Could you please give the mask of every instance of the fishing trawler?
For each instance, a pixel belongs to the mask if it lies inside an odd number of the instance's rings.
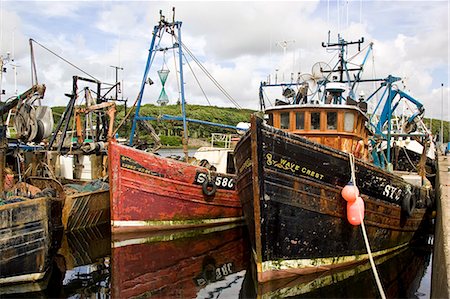
[[[227,223],[243,221],[242,208],[235,189],[233,149],[229,147],[210,147],[197,152],[194,159],[188,157],[187,150],[188,131],[187,122],[198,123],[236,130],[237,127],[186,118],[185,97],[183,75],[183,51],[186,47],[181,40],[181,22],[173,20],[169,21],[161,14],[159,23],[155,26],[140,91],[137,100],[136,110],[132,125],[129,141],[129,146],[113,141],[108,146],[110,188],[111,204],[111,221],[113,233],[121,233],[148,230],[175,229],[227,224]],[[145,87],[149,83],[148,76],[150,67],[155,61],[155,55],[169,51],[179,51],[174,57],[179,57],[177,68],[182,116],[163,115],[158,117],[141,115],[140,110]],[[181,159],[173,159],[155,154],[160,145],[159,138],[149,122],[150,120],[171,121],[183,121],[183,144],[185,156]],[[153,148],[139,149],[133,147],[137,125],[143,126],[156,141]],[[161,69],[157,72],[163,86],[158,103],[167,103],[168,99],[164,87],[168,74],[165,61],[163,59]],[[170,43],[163,39],[165,34],[169,34]]]
[[[22,146],[7,139],[7,125],[1,122],[0,127],[0,256],[0,287],[18,284],[30,284],[44,279],[48,275],[51,264],[52,254],[56,252],[60,242],[62,230],[61,213],[63,202],[62,188],[56,180],[40,178],[41,182],[45,181],[46,187],[39,186],[34,182],[27,181],[15,182],[14,172],[16,163],[10,164],[11,159],[14,163],[14,153],[19,151],[34,151],[32,146]],[[19,95],[11,97],[0,105],[0,115],[1,119],[19,103],[25,104],[26,100],[35,100],[44,96],[45,86],[41,85],[34,85],[30,89]],[[34,135],[33,139],[42,137],[44,127],[41,122],[39,126],[30,126],[27,132]],[[33,120],[29,119],[29,124]]]
[[[422,160],[417,166],[418,172],[395,171],[390,154],[393,142],[396,138],[409,136],[410,132],[394,135],[391,130],[391,117],[401,101],[420,103],[399,89],[395,83],[400,79],[392,76],[381,79],[362,79],[363,66],[371,49],[371,44],[358,68],[352,68],[347,58],[348,48],[352,45],[357,45],[359,50],[364,38],[352,43],[339,37],[337,43],[322,43],[326,50],[337,50],[339,58],[334,68],[322,63],[313,65],[313,73],[318,72],[320,76],[309,75],[307,79],[284,83],[262,82],[260,88],[260,104],[266,119],[253,116],[250,129],[235,148],[238,193],[243,207],[246,223],[249,229],[257,272],[257,280],[261,282],[284,277],[328,270],[360,262],[369,258],[368,243],[373,256],[381,256],[408,245],[427,218],[427,209],[434,199],[433,187],[426,177],[425,157],[430,139],[427,134],[416,134],[423,142]],[[376,110],[368,114],[368,102],[373,98],[373,94],[366,98],[356,98],[356,85],[365,82],[379,82],[379,87],[375,92],[386,90],[377,107],[383,107],[381,114]],[[285,98],[275,101],[275,106],[266,108],[264,98],[266,88],[278,88]],[[420,105],[409,118],[409,124],[419,124],[424,108]],[[368,240],[364,239],[360,231],[360,225],[367,232]]]

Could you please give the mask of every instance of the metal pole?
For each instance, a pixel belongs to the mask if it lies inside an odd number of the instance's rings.
[[[2,87],[3,75],[3,71],[4,61],[2,56],[0,54],[0,103],[1,101],[1,100],[3,92]]]
[[[177,22],[175,23],[178,29],[178,46],[179,56],[180,86],[182,107],[183,127],[183,149],[185,156],[185,160],[187,163],[188,159],[188,150],[187,145],[188,139],[188,135],[186,119],[185,101],[184,84],[183,71],[182,56],[182,54],[181,28],[182,22]]]
[[[387,135],[387,169],[388,171],[392,171],[391,166],[391,126],[392,106],[392,102],[393,98],[391,95],[392,88],[392,84],[390,82],[388,89],[389,91],[387,99],[387,104],[389,108],[388,121],[387,119],[388,124]]]
[[[443,128],[444,114],[444,106],[443,93],[444,87],[443,89],[444,84],[442,82],[441,85],[441,100],[442,104],[441,111],[441,120],[440,137],[440,143],[442,148],[443,140],[443,136],[444,132]]]
[[[115,92],[115,100],[119,99],[118,98],[118,70],[123,70],[123,68],[118,66],[111,66],[109,67],[115,68],[115,81],[116,85]]]
[[[137,124],[137,122],[139,119],[139,114],[144,90],[147,79],[148,71],[149,73],[149,68],[152,62],[152,55],[154,50],[156,37],[159,30],[160,30],[160,26],[158,25],[153,27],[155,28],[154,29],[152,35],[152,39],[146,64],[146,66],[143,77],[140,90],[138,96],[136,103],[136,108],[135,113],[132,124],[130,136],[129,141],[129,145],[132,146],[133,144],[133,140]]]
[[[0,124],[0,197],[2,197],[3,196],[4,186],[5,177],[6,171],[5,172],[6,162],[6,155],[7,147],[8,147],[6,134],[7,126],[2,124]]]

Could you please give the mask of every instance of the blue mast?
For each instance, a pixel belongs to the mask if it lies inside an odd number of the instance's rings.
[[[184,86],[183,74],[182,53],[181,32],[181,22],[176,22],[176,26],[178,29],[178,48],[179,56],[180,78],[180,85],[181,99],[182,106],[183,128],[183,149],[186,157],[186,161],[187,161],[188,155],[187,143],[188,137],[187,125],[186,120],[185,101]]]
[[[181,28],[182,22],[177,21],[167,22],[160,10],[160,19],[159,24],[155,26],[152,35],[153,35],[150,47],[146,65],[137,102],[135,116],[134,114],[129,143],[130,147],[133,143],[134,136],[136,129],[137,121],[148,120],[148,118],[139,115],[143,95],[149,71],[155,57],[156,51],[163,51],[178,48],[179,54],[179,65],[180,83],[181,99],[183,119],[184,140],[187,140],[187,126],[186,121],[185,100],[184,85],[183,74],[182,57]],[[165,32],[167,32],[175,36],[174,29],[178,30],[177,42],[172,45],[172,47],[161,49],[155,45],[157,36],[159,39],[159,44]]]
[[[156,120],[160,119],[167,120],[183,120],[183,146],[186,156],[187,154],[187,142],[188,136],[187,121],[230,129],[238,129],[237,127],[200,120],[186,118],[184,82],[183,71],[183,53],[182,49],[183,45],[181,39],[181,28],[182,22],[173,20],[172,22],[166,21],[160,10],[160,21],[154,28],[152,34],[152,40],[150,45],[149,52],[139,94],[136,103],[136,110],[132,124],[129,145],[132,146],[134,137],[136,130],[136,126],[138,121]],[[148,116],[142,116],[139,114],[143,95],[146,83],[151,84],[153,83],[147,81],[149,71],[154,61],[156,52],[169,50],[170,49],[178,49],[179,67],[180,91],[182,110],[182,117],[166,115],[164,115],[160,118]],[[176,41],[172,46],[161,48],[159,45],[163,36],[166,32],[176,37]],[[177,34],[175,34],[175,30],[177,30]]]
[[[141,83],[141,87],[138,96],[135,115],[134,116],[131,131],[129,143],[130,147],[132,145],[137,123],[137,121],[141,120],[140,115],[139,117],[140,108],[147,78],[150,67],[152,63],[152,58],[154,58],[154,53],[155,43],[158,32],[161,34],[161,29],[166,26],[162,23],[163,21],[161,17],[160,23],[154,27],[152,35],[152,39],[147,60],[143,78]]]

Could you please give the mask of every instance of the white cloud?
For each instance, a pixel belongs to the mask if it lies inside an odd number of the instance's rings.
[[[159,20],[160,8],[171,19],[171,7],[176,5],[176,19],[183,21],[182,40],[223,86],[243,107],[258,108],[258,84],[278,68],[278,75],[287,77],[299,71],[309,73],[313,64],[318,61],[329,62],[335,53],[327,53],[320,44],[327,40],[330,29],[333,42],[340,32],[348,40],[357,40],[364,35],[366,42],[374,41],[374,67],[370,58],[365,71],[366,75],[384,77],[390,74],[402,76],[410,93],[424,102],[429,114],[437,116],[441,111],[434,106],[435,92],[443,81],[448,87],[448,34],[448,3],[444,1],[358,1],[320,1],[261,2],[257,1],[237,2],[209,2],[101,1],[3,1],[1,27],[3,42],[0,46],[0,55],[15,48],[16,63],[20,64],[18,76],[19,90],[26,90],[30,84],[28,37],[32,37],[56,53],[103,81],[114,83],[115,72],[111,65],[121,66],[125,69],[119,72],[119,78],[124,80],[124,97],[133,102],[138,93],[150,44],[153,27]],[[67,99],[62,95],[71,91],[72,75],[87,76],[35,45],[35,54],[40,78],[53,81],[47,83],[47,95],[54,105],[64,105]],[[201,92],[185,64],[187,102],[207,104]],[[198,74],[205,86],[204,90],[213,104],[231,106],[230,102],[210,83]],[[167,92],[174,100],[177,96],[175,73],[173,68],[167,84]],[[148,99],[155,102],[161,90],[154,73],[151,78],[156,82],[149,90]],[[276,42],[295,41],[288,44],[285,55]],[[159,69],[162,61],[155,61],[154,68]],[[8,73],[6,86],[11,86],[11,77]],[[14,48],[12,44],[12,31],[15,37]]]

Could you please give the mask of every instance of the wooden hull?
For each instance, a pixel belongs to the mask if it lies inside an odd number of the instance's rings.
[[[255,255],[259,282],[297,274],[306,274],[345,266],[365,260],[368,256],[360,228],[349,224],[346,213],[346,202],[340,195],[342,189],[350,179],[350,167],[348,154],[262,124],[262,119],[252,119],[252,128],[237,146],[235,151],[236,167],[238,171],[237,186]],[[426,200],[418,188],[407,183],[399,177],[356,159],[356,181],[365,204],[365,216],[364,221],[372,252],[375,256],[387,254],[408,244],[424,220]],[[416,207],[409,218],[401,209],[401,201],[409,189],[412,200],[416,200]]]
[[[134,239],[115,241],[112,247],[112,290],[111,297],[116,298],[140,298],[144,297],[167,298],[195,298],[198,292],[206,288],[219,289],[225,289],[223,282],[243,277],[249,260],[247,244],[245,238],[245,227],[231,224],[226,226],[205,228],[193,230],[184,230],[180,232],[167,232],[153,235],[145,234],[140,239],[137,235]],[[214,282],[219,282],[221,287],[214,288]]]
[[[97,191],[87,192],[71,194],[66,196],[62,214],[62,222],[66,231],[70,231],[87,228],[109,223],[110,221],[110,195],[109,190],[99,190]]]
[[[207,169],[142,151],[118,144],[110,141],[109,148],[109,174],[111,185],[110,191],[111,203],[111,220],[113,233],[151,230],[189,228],[228,223],[242,220],[242,208],[234,184],[234,176],[228,174],[210,173],[211,178],[218,186],[216,192],[208,196],[202,190],[202,183],[209,175]]]
[[[58,242],[56,230],[61,230],[61,213],[62,205],[61,201],[43,197],[4,205],[0,207],[0,285],[32,282],[43,279],[49,269],[51,261],[51,256]]]

